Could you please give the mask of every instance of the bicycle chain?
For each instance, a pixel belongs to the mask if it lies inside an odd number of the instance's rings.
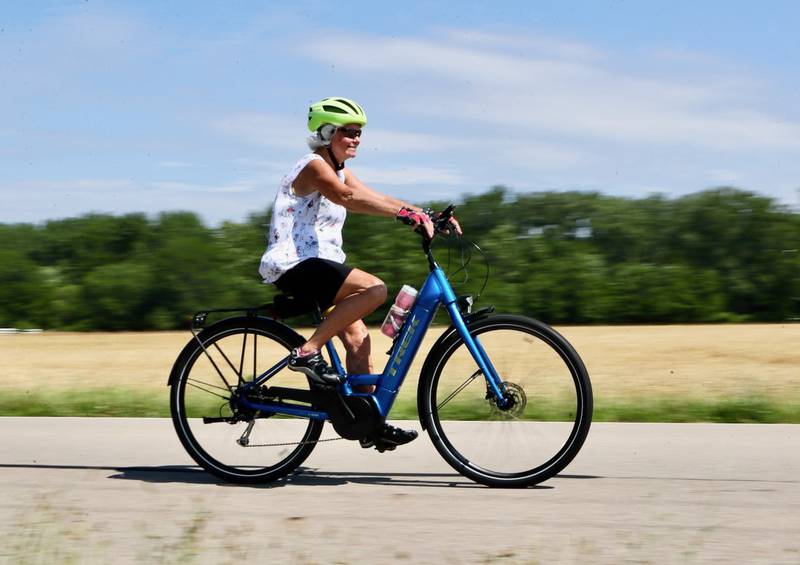
[[[335,438],[330,438],[318,440],[301,442],[272,443],[268,444],[249,444],[241,447],[271,447],[280,446],[301,445],[312,444],[335,441],[345,439],[341,437]]]

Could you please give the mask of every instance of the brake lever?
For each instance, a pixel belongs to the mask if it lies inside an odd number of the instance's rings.
[[[444,209],[433,222],[436,233],[450,234],[451,230],[450,220],[453,218],[453,214],[455,209],[455,205],[451,204]]]

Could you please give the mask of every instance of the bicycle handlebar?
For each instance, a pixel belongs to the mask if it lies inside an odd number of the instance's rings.
[[[429,239],[423,227],[421,225],[416,227],[415,230],[422,238],[424,243],[429,244],[435,238],[437,234],[444,233],[448,233],[451,228],[450,221],[453,216],[455,205],[451,204],[445,208],[441,213],[433,213],[426,210],[433,224],[433,236]]]
[[[450,225],[449,222],[453,215],[456,206],[452,204],[448,206],[432,220],[434,222],[435,232],[439,232],[448,230]]]
[[[429,267],[432,271],[436,267],[436,263],[431,252],[431,243],[438,233],[447,233],[450,228],[450,221],[456,206],[451,204],[441,212],[430,216],[434,228],[433,235],[430,239],[422,226],[417,226],[414,231],[418,233],[422,240],[422,248],[428,260]]]

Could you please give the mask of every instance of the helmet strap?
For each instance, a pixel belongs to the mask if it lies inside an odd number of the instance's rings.
[[[344,162],[338,162],[335,157],[333,152],[330,146],[326,146],[327,151],[336,171],[341,171],[344,167]]]

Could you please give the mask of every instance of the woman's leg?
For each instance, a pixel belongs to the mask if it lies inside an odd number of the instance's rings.
[[[309,340],[300,348],[302,352],[307,352],[321,349],[327,341],[367,315],[374,311],[386,301],[387,291],[385,284],[377,277],[359,269],[353,269],[346,278],[336,295],[333,302],[336,307],[317,329]]]
[[[358,320],[341,331],[337,334],[344,346],[346,352],[345,365],[348,373],[353,374],[371,374],[373,369],[370,356],[371,354],[371,342],[367,327],[362,320]]]
[[[355,268],[347,277],[333,301],[336,307],[317,329],[310,339],[300,348],[301,352],[309,352],[320,349],[329,339],[338,334],[346,347],[346,368],[349,373],[366,374],[373,373],[370,356],[371,345],[366,326],[361,319],[375,310],[386,301],[387,291],[385,284],[375,276]],[[367,448],[375,446],[381,451],[392,450],[398,445],[402,445],[415,439],[419,434],[414,430],[404,430],[385,423],[376,435],[364,438],[360,442],[362,447]],[[354,387],[357,392],[369,393],[374,391],[374,385]]]
[[[373,374],[373,369],[371,358],[371,342],[367,327],[362,320],[358,320],[337,334],[344,344],[346,355],[345,363],[346,369],[349,374]],[[374,392],[375,387],[372,385],[363,385],[353,387],[356,392],[369,393]]]

